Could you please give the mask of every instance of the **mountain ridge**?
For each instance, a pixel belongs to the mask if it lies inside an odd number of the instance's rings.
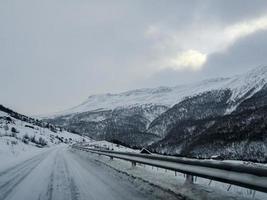
[[[97,140],[101,139],[110,140],[118,140],[131,146],[138,147],[151,146],[151,150],[163,153],[180,153],[187,152],[182,148],[188,148],[183,141],[179,147],[172,142],[179,134],[188,145],[190,140],[186,134],[195,134],[196,139],[209,130],[207,129],[213,122],[204,121],[211,118],[217,127],[222,127],[217,120],[226,115],[226,120],[236,113],[244,118],[243,120],[249,120],[239,111],[242,107],[243,112],[247,112],[248,109],[255,108],[256,103],[264,107],[267,99],[259,97],[265,95],[267,79],[267,67],[258,67],[243,74],[235,76],[231,78],[223,78],[211,79],[187,85],[172,87],[164,87],[153,89],[146,89],[134,90],[117,94],[95,95],[90,97],[81,106],[57,116],[46,120],[51,123],[64,127],[78,133],[87,135]],[[238,125],[242,119],[233,117]],[[196,128],[199,132],[194,132],[195,126],[191,123],[196,123]],[[232,127],[225,126],[226,132],[228,127],[231,133]],[[264,118],[264,113],[258,111],[263,118]],[[204,124],[197,126],[202,120]],[[244,102],[249,102],[246,108]],[[226,123],[222,119],[220,123]],[[250,126],[249,131],[254,130]],[[185,129],[176,128],[180,126]],[[171,148],[179,148],[175,149],[170,151]],[[186,124],[191,124],[188,128]],[[165,151],[162,150],[164,145]],[[232,126],[237,126],[233,123]],[[253,136],[253,133],[248,134]]]
[[[267,81],[267,67],[258,67],[240,75],[236,75],[232,77],[223,77],[208,79],[190,84],[174,86],[174,87],[161,86],[156,88],[145,88],[132,90],[119,93],[108,93],[96,95],[91,95],[83,102],[77,106],[71,108],[64,111],[58,112],[51,114],[41,116],[41,118],[51,118],[71,114],[75,114],[89,111],[106,110],[114,109],[120,107],[124,107],[148,104],[162,105],[170,107],[181,101],[186,97],[212,90],[225,89],[230,88],[233,92],[231,99],[233,103],[243,96],[242,95],[252,89],[253,83],[257,83],[259,90]],[[234,109],[234,107],[228,110],[228,112],[232,112]]]

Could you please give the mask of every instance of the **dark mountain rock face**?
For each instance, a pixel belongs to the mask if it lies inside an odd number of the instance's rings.
[[[231,159],[238,159],[262,162],[267,162],[267,90],[265,86],[262,90],[240,104],[234,112],[228,115],[213,116],[199,120],[190,119],[182,122],[178,122],[168,133],[166,137],[162,140],[157,142],[150,146],[150,150],[155,152],[171,154],[178,154],[186,156],[205,158],[209,158],[214,155],[219,155],[224,158]]]
[[[113,110],[88,112],[71,115],[63,116],[52,119],[46,120],[78,133],[88,135],[94,139],[101,140],[105,139],[110,141],[114,139],[129,145],[130,146],[134,146],[141,147],[160,139],[156,134],[146,132],[148,126],[154,118],[167,109],[169,107],[158,105],[144,105],[142,106],[136,106],[124,108],[118,108]]]
[[[214,90],[216,91],[211,91],[188,98],[177,104],[168,110],[153,121],[150,125],[148,131],[152,133],[156,133],[162,137],[164,137],[177,123],[182,122],[188,120],[195,120],[207,118],[213,116],[219,116],[225,113],[228,106],[227,102],[231,95],[231,90]]]
[[[140,103],[108,109],[101,109],[85,112],[66,114],[46,120],[80,134],[85,134],[97,140],[116,140],[132,147],[147,147],[153,152],[204,158],[209,158],[214,155],[219,155],[224,158],[233,159],[255,160],[262,162],[266,161],[267,143],[266,135],[267,117],[267,85],[266,87],[267,68],[260,68],[244,75],[236,77],[232,79],[224,79],[211,82],[207,81],[200,86],[189,87],[192,89],[192,95],[187,96],[173,105],[165,105],[159,101],[156,103]],[[178,94],[184,94],[188,87],[178,87],[175,89],[163,90],[154,90],[149,96],[144,94],[146,90],[141,90],[141,94],[143,95],[142,102],[146,102],[153,101],[153,98],[170,97],[176,98],[174,91],[182,92]],[[120,102],[120,98],[125,103],[125,98],[131,97],[131,102],[140,99],[140,92],[134,91],[115,96]],[[113,98],[110,102],[118,104],[114,99],[114,96],[103,95],[99,97],[94,96],[89,99],[95,107],[95,98],[105,103],[109,101],[105,98]],[[203,90],[203,86],[210,89],[207,91]],[[195,93],[193,91],[205,91]],[[168,92],[173,92],[170,96]]]
[[[266,147],[267,137],[267,118],[266,114],[267,110],[267,106],[253,111],[244,111],[238,114],[234,114],[217,119],[215,124],[208,129],[202,132],[202,134],[192,140],[181,152],[181,154],[186,155],[204,157],[209,157],[213,155],[220,155],[225,158],[230,159],[238,159],[265,162],[267,161]]]

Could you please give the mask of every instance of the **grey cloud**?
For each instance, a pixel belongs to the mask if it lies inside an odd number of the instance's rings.
[[[265,15],[267,10],[267,2],[264,0],[247,1],[241,0],[234,0],[236,1],[228,0],[221,1],[219,0],[209,0],[204,3],[202,2],[199,11],[198,15],[205,18],[206,20],[213,21],[216,23],[220,22],[223,23],[229,24],[230,23],[235,23],[240,21],[247,20],[254,17],[258,17],[262,15]]]
[[[266,55],[267,49],[267,31],[261,31],[254,34],[239,40],[231,46],[228,50],[223,53],[217,53],[210,55],[206,64],[205,64],[203,73],[210,74],[214,76],[218,76],[222,75],[227,76],[240,73],[251,68],[259,66],[267,66],[267,59]]]
[[[143,81],[140,86],[148,85],[151,87],[155,86],[168,85],[177,85],[186,83],[193,82],[210,78],[221,77],[227,77],[235,75],[256,67],[261,66],[267,66],[267,59],[266,55],[267,49],[267,31],[261,31],[259,32],[239,40],[231,46],[229,48],[227,51],[218,53],[211,54],[208,58],[207,63],[203,66],[203,70],[197,71],[178,71],[170,69],[163,70],[154,74],[148,79]]]
[[[180,1],[172,0],[168,1],[162,0],[156,1],[152,0],[142,1],[109,0],[103,1],[95,0],[87,1],[79,0],[75,1],[67,0],[49,0],[45,1],[31,0],[21,1],[0,1],[0,91],[0,103],[13,107],[24,113],[32,114],[53,112],[67,108],[79,103],[92,93],[114,92],[141,87],[151,87],[159,85],[173,85],[193,81],[215,75],[213,66],[217,66],[222,75],[232,70],[224,67],[233,64],[242,66],[238,72],[250,66],[262,64],[265,60],[263,55],[265,51],[264,47],[266,39],[263,35],[257,34],[243,40],[240,44],[236,44],[223,55],[212,55],[203,71],[195,73],[189,71],[175,72],[168,70],[158,72],[149,66],[159,56],[154,47],[158,41],[146,38],[144,34],[148,27],[152,25],[158,25],[167,30],[182,30],[195,23],[202,24],[206,26],[211,23],[220,24],[231,24],[236,21],[256,17],[266,12],[266,1],[206,1],[198,0]],[[246,42],[250,42],[250,48],[245,51]],[[246,59],[241,59],[242,55],[247,55]],[[260,53],[254,50],[262,49]]]

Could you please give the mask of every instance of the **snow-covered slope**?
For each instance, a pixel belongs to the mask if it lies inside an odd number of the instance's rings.
[[[141,89],[134,90],[116,94],[109,94],[93,95],[88,97],[88,99],[81,104],[75,107],[65,111],[56,113],[53,115],[55,116],[86,112],[86,111],[90,111],[111,110],[117,108],[121,108],[133,106],[147,105],[151,104],[162,105],[170,107],[183,99],[184,97],[189,96],[206,91],[220,88],[231,81],[227,78],[222,78],[220,79],[215,79],[203,81],[202,82],[188,85],[184,85],[173,87],[165,87]]]
[[[0,105],[0,160],[7,162],[12,162],[22,158],[27,155],[31,155],[36,153],[43,149],[61,144],[71,144],[73,143],[87,141],[87,142],[91,141],[90,138],[71,133],[65,130],[56,127],[50,124],[33,119],[15,112],[11,110]]]
[[[267,80],[267,67],[258,67],[244,74],[239,75],[228,78],[220,78],[210,79],[186,85],[182,85],[174,87],[164,87],[141,89],[134,90],[116,94],[110,94],[110,93],[98,95],[94,95],[90,96],[81,104],[66,111],[60,112],[47,116],[49,118],[65,115],[81,113],[89,111],[95,111],[112,110],[116,108],[122,108],[131,106],[150,105],[162,105],[170,107],[178,103],[186,97],[193,96],[204,92],[213,90],[230,89],[232,92],[231,102],[236,102],[240,99],[245,98],[251,96],[262,88],[266,84]],[[232,107],[231,111],[235,110]]]
[[[263,88],[263,87],[267,82],[267,66],[265,67],[259,67],[251,70],[244,74],[239,75],[232,78],[231,78],[229,82],[224,86],[223,87],[231,89],[232,93],[231,101],[237,101],[237,99],[240,99],[244,97],[248,98]]]
[[[71,133],[65,130],[61,130],[57,128],[53,129],[52,129],[48,127],[41,127],[28,122],[17,119],[4,112],[0,111],[0,137],[9,136],[22,140],[26,138],[29,138],[29,143],[31,142],[30,139],[33,137],[35,137],[37,141],[39,138],[43,138],[47,144],[48,145],[52,145],[57,144],[63,142],[70,143],[82,141],[84,139],[86,140],[88,138],[83,138],[79,135]]]

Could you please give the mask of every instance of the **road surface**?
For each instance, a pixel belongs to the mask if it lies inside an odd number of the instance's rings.
[[[3,200],[72,200],[106,200],[149,199],[156,199],[151,188],[146,189],[142,188],[141,190],[130,180],[131,178],[117,172],[100,163],[93,160],[87,160],[81,157],[76,153],[72,151],[66,146],[60,146],[52,149],[40,154],[36,155],[29,159],[0,172],[0,199]]]

